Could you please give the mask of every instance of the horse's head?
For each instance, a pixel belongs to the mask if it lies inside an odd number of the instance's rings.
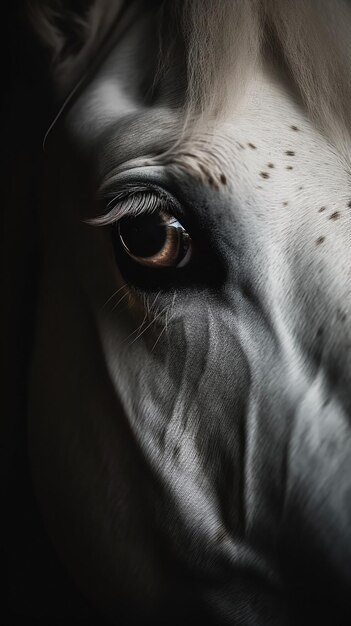
[[[78,52],[57,61],[55,79],[60,94],[70,95],[46,140],[47,177],[43,215],[44,264],[32,385],[31,460],[43,513],[58,549],[79,584],[107,614],[117,616],[122,607],[161,615],[208,609],[214,620],[238,623],[285,623],[292,610],[286,596],[299,585],[295,610],[307,595],[329,605],[350,582],[351,547],[350,526],[351,297],[350,282],[351,143],[349,134],[351,7],[345,2],[275,2],[220,2],[194,0],[172,10],[169,3],[131,4],[107,16],[103,2],[93,4],[94,24]],[[42,14],[41,30],[51,28]]]

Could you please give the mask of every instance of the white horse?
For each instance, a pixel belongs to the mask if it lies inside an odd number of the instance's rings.
[[[113,623],[170,623],[255,624],[350,623],[351,551],[351,270],[351,3],[345,0],[195,0],[152,2],[93,1],[87,10],[66,11],[65,2],[31,3],[32,21],[53,55],[52,78],[60,109],[44,140],[46,170],[42,207],[43,264],[30,385],[29,452],[36,493],[45,524],[64,566],[88,599]]]

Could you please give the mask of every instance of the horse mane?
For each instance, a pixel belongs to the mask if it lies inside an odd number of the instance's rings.
[[[243,90],[248,78],[259,62],[264,47],[275,50],[284,61],[312,118],[321,127],[331,136],[350,134],[351,68],[351,5],[343,0],[336,0],[331,3],[327,0],[223,0],[219,3],[208,0],[186,0],[183,4],[182,24],[187,43],[188,63],[188,103],[194,108],[216,112],[226,103],[224,84],[232,99],[234,93]]]
[[[160,44],[160,70],[171,71],[175,48],[184,47],[187,79],[186,108],[189,112],[214,118],[226,109],[226,103],[234,94],[238,97],[245,88],[248,78],[260,62],[264,48],[278,50],[314,122],[335,140],[349,147],[351,130],[349,107],[351,99],[351,3],[347,0],[270,0],[222,0],[218,3],[211,0],[162,0],[145,2],[139,1],[144,10],[156,10],[159,15],[157,25]],[[77,0],[67,8],[65,0],[49,0],[44,3],[37,0],[30,5],[32,21],[42,41],[50,48],[54,68],[62,88],[77,67],[82,68],[97,49],[109,26],[124,4],[124,0],[91,0],[83,3]],[[76,47],[71,43],[75,33]]]

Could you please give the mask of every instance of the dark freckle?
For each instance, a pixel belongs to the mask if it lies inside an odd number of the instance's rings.
[[[260,176],[265,179],[266,179],[270,178],[269,174],[265,172],[260,172]]]
[[[290,150],[289,150],[285,152],[286,155],[291,156],[295,156],[295,152]]]
[[[221,183],[224,185],[226,185],[227,181],[227,180],[224,174],[221,174],[220,179]]]
[[[301,186],[300,185],[299,190],[303,190],[303,186]]]
[[[272,169],[274,168],[274,164],[272,163],[268,163],[268,167]]]
[[[317,238],[316,243],[317,245],[321,245],[325,240],[325,237],[323,236],[321,236]]]
[[[351,201],[349,201],[347,206],[350,208],[351,208]]]
[[[319,338],[323,335],[323,327],[319,327],[316,333],[316,337]]]
[[[208,178],[208,182],[210,186],[213,186],[214,182],[213,178],[210,176]]]
[[[299,129],[296,125],[292,125],[291,128],[291,129],[295,131],[299,131]]]
[[[286,169],[289,170],[293,170],[293,166],[287,166]]]
[[[288,202],[286,201],[284,202],[283,203],[284,208],[285,207],[288,206]]]
[[[339,219],[340,217],[341,216],[339,211],[336,211],[332,213],[329,217],[329,219],[335,221]]]
[[[323,205],[319,210],[318,208],[318,212],[321,213],[325,211],[326,209],[325,205],[324,207]]]
[[[254,144],[250,143],[248,143],[248,146],[252,149],[256,150],[257,148]]]

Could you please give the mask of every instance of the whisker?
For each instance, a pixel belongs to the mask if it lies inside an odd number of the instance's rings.
[[[151,321],[143,330],[129,345],[130,346],[140,338],[152,324],[154,324],[157,319],[166,311],[168,307],[164,307]]]
[[[161,292],[162,291],[158,291],[154,299],[152,304],[150,304],[150,297],[145,294],[144,293],[143,298],[144,308],[145,308],[147,312],[147,316],[150,316],[151,318],[153,308],[155,308],[155,305],[158,298]]]
[[[171,305],[169,310],[170,310],[171,315],[172,315],[174,308],[176,296],[176,292],[174,291]],[[168,317],[166,313],[166,328],[168,323]]]
[[[118,306],[129,294],[128,290],[118,301],[113,307],[110,312],[112,313]]]
[[[158,337],[151,350],[151,352],[154,350],[159,341],[160,341],[161,337],[165,331],[168,333],[168,326],[169,324],[172,320],[172,316],[168,317],[169,310],[166,314],[167,318],[167,322],[165,324]]]
[[[162,290],[158,291],[154,300],[152,304],[149,309],[150,314],[155,306],[157,300],[161,293],[161,291]]]
[[[147,319],[148,315],[148,313],[146,312],[142,321],[137,328],[126,337],[122,342],[123,343],[124,343],[130,339],[134,334],[140,332],[140,331],[142,328]]]
[[[100,309],[101,312],[107,305],[123,288],[127,288],[127,284],[125,283],[111,295],[102,306]]]
[[[168,333],[168,328],[169,324],[172,319],[172,315],[174,307],[176,295],[176,292],[174,292],[171,305],[168,307],[165,316],[165,324],[158,337],[151,350],[151,352],[152,352],[158,343],[161,338],[161,337],[165,331]]]
[[[160,333],[159,334],[159,335],[151,350],[152,353],[153,351],[161,338],[161,337],[165,331],[166,330],[166,326],[164,326]]]

